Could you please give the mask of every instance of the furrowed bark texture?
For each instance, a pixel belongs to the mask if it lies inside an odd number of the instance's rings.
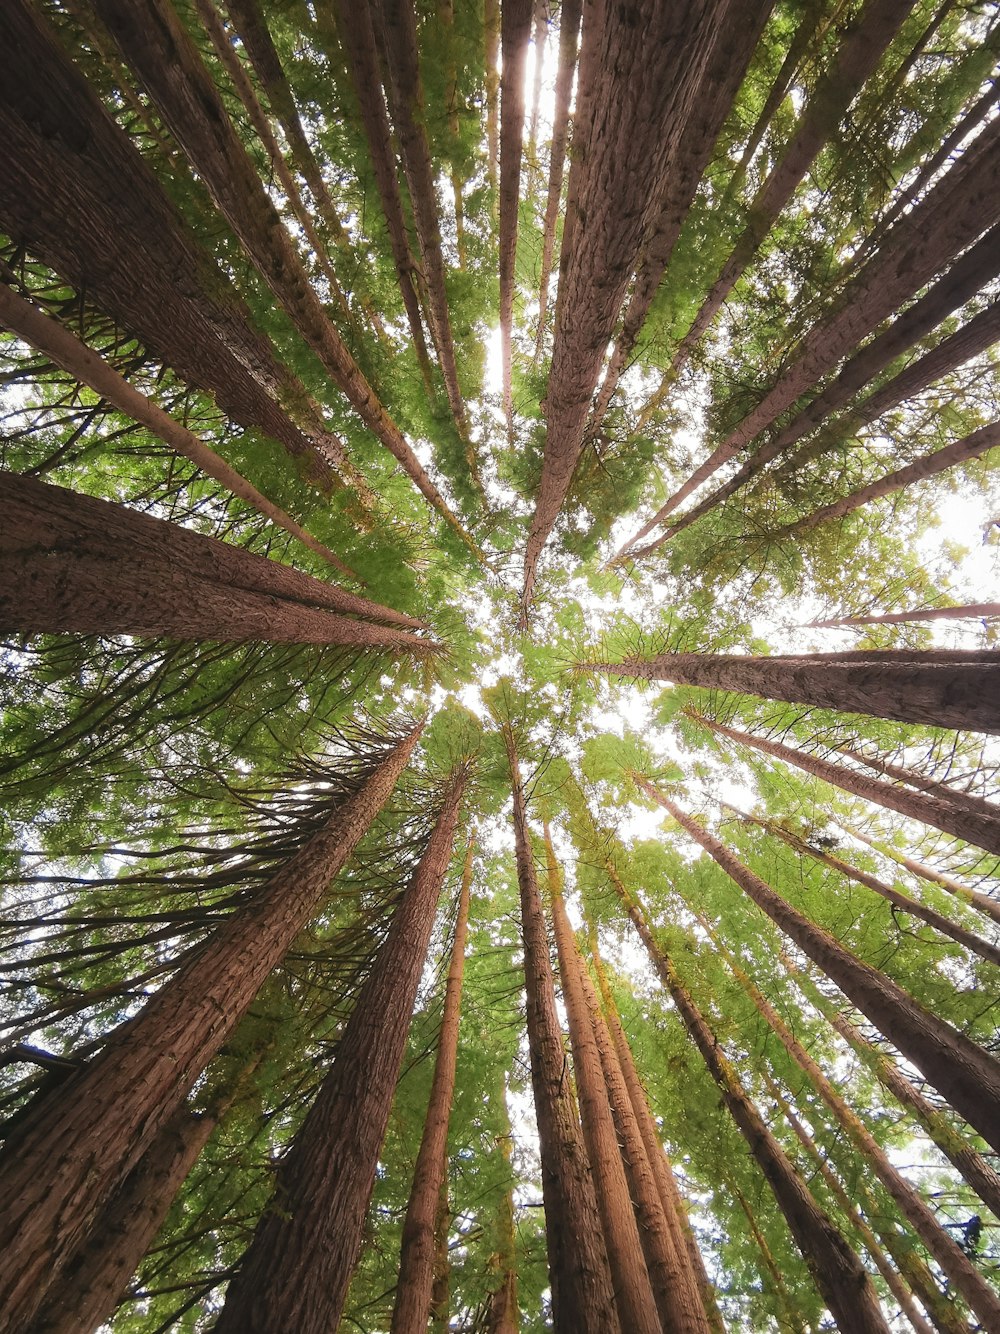
[[[881,1314],[877,1298],[858,1257],[819,1205],[750,1100],[715,1036],[669,959],[654,939],[634,898],[628,910],[652,963],[671,996],[684,1029],[700,1053],[754,1159],[759,1166],[822,1295],[842,1330],[868,1334],[888,1334],[888,1327]]]
[[[362,1242],[362,1232],[404,1053],[421,972],[426,958],[442,883],[448,868],[467,774],[465,765],[452,775],[428,845],[394,914],[386,940],[359,995],[319,1094],[278,1170],[274,1198],[260,1220],[248,1250],[228,1290],[224,1308],[215,1327],[219,1334],[271,1334],[284,1329],[300,1334],[326,1334],[337,1327]]]
[[[325,439],[294,424],[282,402],[300,413],[306,406],[306,391],[275,359],[270,344],[250,326],[247,310],[232,298],[231,285],[191,234],[130,141],[107,114],[91,88],[66,57],[49,27],[20,0],[10,0],[0,15],[0,218],[3,228],[116,319],[185,380],[213,394],[220,408],[239,424],[276,438],[292,455],[306,459],[317,483],[331,490],[334,478],[321,452]]]
[[[95,351],[89,348],[67,329],[4,285],[0,283],[0,325],[17,334],[115,407],[146,427],[181,455],[191,460],[203,472],[303,543],[348,577],[358,578],[344,562],[309,533],[288,514],[270,501],[211,448],[164,411],[151,399],[134,388]]]
[[[667,811],[757,905],[851,1000],[980,1134],[994,1149],[1000,1147],[1000,1062],[967,1037],[925,1009],[891,979],[847,951],[834,937],[797,911],[733,855],[728,849],[645,779],[637,779],[644,791]]]
[[[181,1105],[209,1061],[214,1057],[303,927],[307,924],[405,768],[423,725],[395,746],[357,791],[332,813],[326,825],[236,913],[190,955],[180,969],[77,1075],[72,1075],[0,1157],[0,1329],[6,1334],[21,1334],[49,1292],[53,1290],[103,1208]]]
[[[364,423],[397,460],[423,495],[463,540],[471,541],[423,468],[332,324],[298,257],[290,237],[266,193],[253,164],[229,120],[217,90],[198,53],[167,0],[93,0],[96,9],[144,86],[261,274],[288,315]]]
[[[712,721],[699,715],[699,720],[712,731],[791,764],[843,790],[970,843],[1000,857],[1000,831],[994,821],[930,795],[905,790],[889,783],[870,778],[826,759]]]
[[[938,796],[956,805],[1000,822],[1000,807],[985,798],[924,776],[914,769],[895,764],[881,756],[871,756],[849,747],[838,747],[839,752],[847,758],[891,779],[896,780],[916,789]]]
[[[882,651],[763,657],[718,654],[666,653],[649,660],[630,658],[617,665],[595,664],[596,669],[624,677],[668,681],[886,718],[994,734],[1000,731],[1000,653],[921,650],[906,652]]]
[[[343,616],[335,605],[342,600],[353,614],[365,602],[290,568],[113,503],[83,496],[16,474],[0,474],[0,503],[5,523],[0,538],[0,627],[27,632],[158,635],[197,640],[242,640],[339,645],[424,656],[436,646],[410,633]]]
[[[525,805],[513,735],[507,727],[504,736],[512,776],[515,848],[521,903],[529,1049],[542,1169],[542,1183],[554,1328],[558,1334],[618,1334],[621,1328],[589,1163],[572,1095],[570,1070],[558,1020],[548,941],[535,872]]]
[[[436,1262],[435,1229],[447,1173],[447,1139],[455,1082],[461,1001],[474,845],[471,838],[467,850],[435,1066],[426,1117],[403,1228],[399,1272],[391,1326],[392,1334],[425,1334],[432,1312]]]
[[[511,1179],[501,1194],[497,1207],[498,1237],[498,1250],[491,1259],[490,1267],[499,1277],[499,1283],[491,1291],[487,1328],[488,1334],[518,1334],[520,1323],[517,1290],[515,1219]],[[504,1132],[500,1144],[501,1150],[509,1169],[512,1156],[512,1134],[506,1099],[506,1075],[500,1079],[500,1110]]]
[[[569,180],[574,216],[567,221],[552,360],[545,405],[547,430],[542,471],[525,556],[525,602],[530,598],[540,553],[566,496],[581,452],[591,397],[645,233],[668,172],[674,168],[712,49],[724,0],[695,0],[682,13],[671,6],[643,0],[626,11],[609,5],[592,43],[601,42],[587,96],[586,156],[573,158]],[[582,43],[588,47],[588,25],[585,18]],[[580,173],[585,173],[586,187],[581,192]]]
[[[563,995],[566,1007],[584,1138],[593,1176],[620,1318],[631,1334],[659,1334],[661,1326],[641,1242],[611,1108],[598,1045],[594,1031],[593,1012],[588,1003],[579,954],[561,896],[560,873],[545,826],[550,901]]]
[[[501,86],[499,261],[500,297],[500,323],[503,403],[508,429],[512,430],[511,364],[512,360],[511,328],[513,315],[514,283],[523,129],[525,112],[524,89],[527,52],[531,26],[532,0],[504,0],[501,9],[501,41],[502,63]]]

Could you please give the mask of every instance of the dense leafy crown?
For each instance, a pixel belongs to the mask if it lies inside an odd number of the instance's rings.
[[[635,935],[622,894],[634,898],[791,1161],[872,1273],[887,1317],[898,1311],[874,1255],[910,1256],[962,1329],[968,1312],[819,1093],[774,1035],[740,977],[749,975],[990,1281],[1000,1266],[1000,1224],[877,1076],[890,1046],[649,794],[648,779],[805,915],[943,1019],[984,1046],[994,1041],[998,970],[989,960],[844,873],[830,854],[987,938],[997,921],[898,863],[901,856],[987,895],[1000,865],[987,848],[868,802],[712,729],[723,723],[870,774],[848,749],[919,775],[905,792],[989,795],[996,742],[897,712],[875,693],[856,713],[789,690],[727,691],[727,679],[637,670],[663,653],[757,656],[992,646],[995,606],[978,618],[814,624],[976,603],[990,596],[998,529],[992,439],[998,381],[989,325],[997,304],[996,9],[978,4],[785,0],[769,5],[691,3],[679,33],[673,5],[586,3],[576,82],[578,3],[418,0],[416,6],[304,0],[17,1],[0,24],[0,255],[4,287],[81,340],[314,538],[310,547],[73,371],[2,309],[3,468],[138,510],[276,560],[416,619],[434,652],[175,635],[7,634],[0,663],[5,841],[4,1114],[29,1107],[57,1062],[88,1060],[199,943],[304,842],[414,717],[430,718],[413,764],[326,899],[191,1097],[226,1111],[113,1319],[116,1331],[208,1328],[270,1191],[273,1162],[301,1125],[457,762],[475,755],[448,885],[457,886],[469,836],[475,836],[471,921],[449,1149],[450,1328],[485,1329],[506,1268],[517,1270],[522,1329],[545,1328],[550,1294],[529,1070],[506,728],[516,738],[542,886],[546,822],[582,948],[596,941],[724,1316],[733,1330],[829,1329],[830,1315],[767,1186]],[[342,1328],[388,1329],[406,1204],[428,1096],[454,912],[453,890],[443,895]],[[53,94],[9,33],[31,11],[76,73]],[[99,173],[102,140],[78,107],[113,124],[131,156]],[[38,126],[54,157],[26,162],[17,118]],[[217,380],[206,348],[219,343],[247,383]],[[17,1043],[50,1052],[49,1069],[22,1062]],[[858,1024],[853,1047],[829,1022],[842,1011]],[[883,496],[857,493],[913,465]],[[969,439],[945,472],[930,457]],[[41,222],[49,189],[65,224]],[[942,1103],[948,1128],[977,1137]]]

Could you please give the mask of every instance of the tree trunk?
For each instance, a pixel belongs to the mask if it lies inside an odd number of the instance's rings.
[[[532,0],[506,0],[501,9],[501,38],[502,60],[501,89],[499,239],[500,318],[503,406],[510,436],[513,440],[512,365],[512,329],[523,126],[525,113],[524,87],[527,52],[531,28]]]
[[[710,1334],[711,1326],[707,1318],[696,1277],[672,1202],[664,1202],[621,1062],[586,969],[580,965],[581,978],[627,1174],[652,1288],[664,1334]],[[601,977],[596,941],[592,938],[593,958],[604,987],[607,981]],[[666,1163],[658,1137],[654,1136],[653,1153]],[[633,1079],[638,1082],[633,1066]],[[645,1103],[640,1087],[640,1100]]]
[[[569,1068],[557,1014],[548,942],[535,872],[523,792],[513,734],[507,726],[502,730],[511,771],[514,805],[515,848],[521,904],[527,1010],[527,1026],[533,1090],[540,1149],[553,1326],[557,1334],[618,1334],[620,1327],[606,1249],[600,1223],[591,1172],[572,1096]]]
[[[833,628],[837,627],[876,624],[893,624],[926,621],[964,619],[988,619],[1000,617],[1000,603],[979,603],[868,615],[860,615],[809,622],[809,628]]]
[[[408,1035],[416,995],[429,944],[441,888],[449,864],[468,770],[465,764],[452,773],[428,845],[394,913],[388,933],[340,1039],[333,1064],[277,1172],[274,1198],[260,1219],[254,1237],[227,1292],[224,1308],[214,1328],[220,1334],[273,1334],[279,1330],[295,1330],[297,1334],[326,1334],[337,1327],[362,1242],[362,1232]]]
[[[620,1318],[628,1334],[660,1334],[661,1324],[647,1268],[609,1099],[609,1094],[595,1032],[594,1009],[588,1005],[587,986],[583,978],[580,958],[562,899],[559,872],[546,825],[545,832],[549,891],[564,1003],[566,1007],[584,1138],[593,1176]]]
[[[875,500],[952,468],[980,457],[1000,445],[1000,421],[980,428],[950,445],[922,456],[912,463],[887,475],[878,481],[861,488],[834,503],[821,507],[781,530],[782,535],[805,531],[822,523],[837,519]]]
[[[803,840],[779,824],[739,812],[741,818],[760,827],[783,841],[798,853],[812,858],[836,872],[864,886],[890,903],[894,908],[920,920],[992,964],[1000,967],[1000,948],[930,908],[923,905],[870,874]]]
[[[669,172],[675,168],[714,41],[724,0],[692,0],[680,25],[673,7],[642,0],[627,11],[609,5],[596,29],[584,22],[583,45],[600,48],[581,60],[581,87],[589,61],[594,63],[594,79],[588,85],[588,105],[595,111],[586,130],[586,161],[574,155],[570,175],[570,196],[575,196],[572,217],[568,207],[559,294],[552,363],[545,405],[547,429],[542,470],[524,559],[524,602],[530,600],[539,556],[566,496],[581,452],[591,397],[650,218]],[[586,172],[586,192],[580,192],[580,173]],[[637,47],[647,55],[640,64],[634,59]]]
[[[536,364],[540,357],[545,330],[555,243],[555,234],[561,196],[569,125],[569,106],[576,64],[582,8],[582,0],[564,0],[559,15],[559,59],[554,94],[553,122],[550,143],[550,158],[547,197],[543,224],[541,266],[539,285],[539,313],[534,357]]]
[[[337,556],[312,536],[288,514],[270,501],[211,448],[164,411],[151,399],[134,388],[95,351],[89,348],[62,325],[19,296],[5,284],[0,284],[0,325],[12,331],[126,415],[141,423],[178,453],[192,461],[199,469],[319,555],[348,577],[358,580],[358,576]]]
[[[845,791],[951,835],[1000,857],[1000,833],[995,822],[932,796],[904,790],[891,783],[880,782],[825,759],[712,721],[698,714],[699,721],[712,731],[793,765]]]
[[[495,1268],[500,1277],[500,1283],[490,1292],[487,1334],[519,1334],[520,1322],[517,1294],[517,1277],[515,1243],[515,1217],[511,1185],[509,1183],[502,1193],[498,1206],[499,1250],[491,1260],[491,1270]],[[511,1129],[506,1102],[506,1081],[504,1076],[500,1084],[500,1096],[506,1132],[501,1141],[501,1149],[509,1168],[512,1154]]]
[[[94,5],[165,120],[278,301],[364,423],[397,460],[423,495],[467,545],[472,541],[417,459],[330,321],[242,143],[229,120],[223,102],[198,53],[167,0],[94,0]]]
[[[426,1117],[402,1234],[399,1275],[391,1324],[392,1334],[425,1334],[432,1313],[435,1272],[435,1225],[439,1214],[442,1189],[446,1189],[448,1128],[454,1092],[458,1044],[460,1008],[465,956],[474,840],[469,840],[466,857],[436,1060]]]
[[[250,327],[248,312],[231,296],[231,286],[197,242],[126,135],[113,122],[86,81],[67,58],[50,29],[20,0],[9,0],[0,20],[0,225],[117,320],[185,380],[213,394],[221,409],[244,427],[262,430],[297,457],[306,459],[317,483],[329,490],[334,480],[324,454],[330,438],[294,424],[286,408],[308,416],[307,396],[301,384],[275,360],[269,343]]]
[[[812,1195],[744,1090],[732,1065],[723,1053],[717,1039],[676,972],[672,962],[655,941],[634,898],[630,895],[626,906],[653,965],[670,994],[685,1030],[701,1055],[753,1157],[765,1177],[794,1238],[827,1305],[842,1330],[888,1334],[875,1293],[858,1258]]]
[[[643,778],[636,778],[645,793],[663,807],[761,909],[845,994],[918,1069],[952,1106],[994,1148],[1000,1150],[1000,1062],[960,1032],[924,1008],[892,980],[845,949],[830,933],[815,925],[754,874],[714,837]]]
[[[880,757],[870,757],[852,748],[837,748],[845,757],[889,778],[948,801],[952,804],[1000,822],[1000,807],[987,799],[926,777],[914,770],[900,765],[896,765]]]
[[[1000,903],[983,893],[972,889],[931,868],[900,853],[885,844],[879,843],[838,819],[837,823],[849,834],[867,845],[880,854],[894,861],[921,879],[939,886],[972,908],[1000,924]]]
[[[383,614],[386,610],[265,558],[115,504],[80,495],[16,474],[0,474],[0,500],[5,520],[0,542],[0,628],[29,632],[161,635],[197,640],[245,640],[325,644],[426,656],[436,646],[408,632],[347,618],[361,607]]]
[[[501,21],[499,0],[484,0],[484,41],[487,149],[487,176],[491,188],[496,194],[497,186],[497,167],[499,160],[499,101],[500,79],[499,68]]]
[[[7,1334],[24,1329],[49,1292],[54,1289],[107,1202],[178,1109],[210,1060],[217,1054],[267,978],[320,905],[330,885],[389,796],[419,737],[421,724],[385,756],[355,794],[337,806],[324,827],[203,944],[192,950],[179,970],[79,1073],[64,1082],[15,1141],[8,1141],[0,1159],[0,1327]]]
[[[736,979],[794,1062],[802,1070],[833,1114],[837,1123],[898,1206],[901,1213],[963,1299],[983,1323],[983,1328],[1000,1327],[1000,1296],[993,1291],[962,1249],[939,1225],[932,1211],[892,1164],[875,1139],[843,1099],[839,1096],[826,1076],[767,1000],[713,933],[714,940]]]
[[[591,669],[633,679],[660,680],[903,721],[995,734],[1000,732],[1000,653],[952,650],[906,650],[770,656],[682,653],[665,653],[648,660],[629,658],[618,664],[588,664]]]
[[[386,224],[398,282],[416,355],[429,392],[431,387],[430,366],[420,311],[415,273],[416,267],[410,247],[396,172],[390,127],[382,87],[371,11],[367,2],[354,4],[346,0],[336,0],[337,29],[359,106],[373,173]]]

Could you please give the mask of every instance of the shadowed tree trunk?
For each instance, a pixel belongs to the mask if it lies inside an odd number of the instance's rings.
[[[122,412],[144,425],[178,453],[192,461],[203,472],[310,548],[344,574],[357,580],[358,576],[337,556],[311,535],[289,515],[269,500],[213,450],[158,406],[153,400],[134,388],[96,352],[89,348],[67,329],[19,296],[6,285],[0,284],[0,325],[12,331]]]
[[[435,1228],[447,1175],[447,1137],[455,1084],[460,1012],[474,846],[470,838],[466,856],[436,1060],[425,1122],[403,1228],[399,1272],[391,1325],[392,1334],[425,1334],[432,1312],[435,1274]]]
[[[389,796],[418,739],[422,725],[393,747],[358,789],[333,811],[326,825],[204,943],[191,951],[182,967],[103,1048],[99,1054],[48,1098],[25,1130],[5,1145],[0,1161],[0,1328],[8,1334],[24,1329],[49,1292],[54,1289],[107,1202],[178,1110],[209,1061],[215,1056],[300,931],[313,917],[334,879]]]
[[[391,925],[338,1044],[334,1062],[278,1170],[274,1198],[259,1221],[254,1237],[228,1290],[224,1307],[215,1328],[219,1334],[272,1334],[281,1329],[299,1334],[326,1334],[337,1327],[362,1242],[362,1232],[409,1031],[416,994],[431,935],[441,887],[449,864],[469,766],[463,764],[451,774],[428,845],[393,915]]]
[[[407,632],[348,618],[361,610],[387,620],[394,613],[273,561],[116,504],[57,488],[21,475],[0,473],[0,500],[4,521],[0,537],[0,627],[30,632],[160,635],[199,640],[248,640],[339,645],[423,656],[437,651],[435,644]]]
[[[499,67],[501,23],[499,0],[484,0],[484,32],[487,162],[487,174],[491,189],[497,193],[497,169],[499,161],[499,104],[500,76]]]
[[[306,459],[317,483],[329,490],[334,482],[324,453],[334,459],[343,447],[321,431],[300,428],[287,413],[304,418],[312,415],[304,388],[275,358],[269,343],[249,326],[247,311],[231,297],[231,285],[191,234],[134,146],[107,114],[95,94],[68,59],[50,30],[21,0],[10,0],[0,15],[0,216],[3,228],[115,318],[185,380],[213,394],[221,409],[244,427],[263,430],[295,456]]]
[[[501,38],[502,60],[501,87],[499,237],[500,323],[503,405],[509,433],[513,433],[513,410],[511,385],[512,347],[511,339],[523,128],[525,112],[524,82],[531,24],[532,0],[504,0],[501,10]]]
[[[559,869],[546,825],[545,832],[549,891],[564,1003],[566,1007],[583,1132],[593,1176],[620,1317],[629,1334],[659,1334],[661,1324],[644,1256],[609,1099],[609,1093],[594,1029],[594,1010],[588,1005],[580,958],[562,899]]]
[[[1000,857],[1000,834],[995,821],[936,797],[905,790],[893,784],[871,778],[818,756],[710,720],[699,714],[696,719],[712,731],[793,765],[843,790],[970,843]]]
[[[732,854],[724,845],[645,779],[637,776],[637,783],[650,798],[663,807],[753,901],[806,954],[922,1073],[952,1106],[994,1149],[1000,1149],[1000,1062],[960,1032],[923,1007],[889,977],[852,955],[831,935],[796,910]]]
[[[588,1160],[572,1096],[570,1075],[556,1008],[548,941],[537,883],[515,743],[510,727],[504,727],[503,735],[511,771],[516,858],[521,904],[529,1051],[540,1150],[553,1325],[556,1334],[617,1334],[620,1329],[613,1286]]]
[[[880,756],[869,756],[850,747],[838,747],[839,752],[847,758],[889,778],[896,780],[916,789],[942,798],[952,804],[1000,822],[1000,807],[987,799],[925,776],[910,768],[894,764]]]
[[[495,1270],[500,1279],[498,1286],[494,1287],[490,1295],[487,1334],[518,1334],[520,1327],[520,1314],[518,1306],[515,1242],[515,1220],[512,1190],[509,1182],[501,1195],[498,1205],[499,1250],[491,1260],[491,1270]],[[500,1083],[501,1110],[505,1133],[501,1142],[501,1149],[509,1169],[512,1155],[511,1130],[506,1101],[506,1077]]]
[[[959,619],[986,619],[1000,617],[1000,603],[979,603],[868,615],[861,615],[814,621],[809,623],[810,628],[824,628],[876,624],[888,624]]]
[[[905,721],[921,722],[940,727],[961,728],[993,734],[1000,732],[1000,652],[948,650],[887,650],[760,657],[722,654],[665,653],[648,660],[629,658],[618,664],[588,664],[590,669],[628,678],[666,681]]]
[[[875,1294],[861,1262],[815,1199],[750,1100],[718,1041],[669,959],[655,940],[635,899],[630,894],[626,907],[654,967],[671,996],[684,1029],[700,1053],[755,1161],[761,1170],[820,1291],[841,1329],[874,1334],[889,1334]]]

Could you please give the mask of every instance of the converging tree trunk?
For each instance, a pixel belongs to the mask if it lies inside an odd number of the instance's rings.
[[[474,841],[470,839],[467,850],[438,1044],[438,1050],[424,1127],[403,1228],[399,1273],[391,1326],[392,1334],[425,1334],[432,1312],[436,1262],[435,1227],[439,1215],[442,1189],[446,1182],[448,1129],[455,1084],[461,999],[472,872]]]
[[[617,664],[588,664],[589,669],[629,678],[666,681],[899,720],[927,723],[938,727],[961,728],[993,734],[1000,731],[1000,652],[948,650],[888,650],[759,657],[728,654],[665,653],[648,660],[629,658]]]
[[[278,1330],[294,1330],[299,1334],[326,1334],[337,1327],[362,1242],[362,1232],[409,1031],[415,999],[430,940],[441,887],[449,864],[469,768],[464,763],[451,774],[428,845],[393,915],[391,925],[338,1044],[334,1062],[277,1173],[274,1199],[259,1221],[254,1237],[228,1290],[224,1308],[215,1327],[219,1334],[273,1334]]]
[[[875,624],[891,624],[958,619],[988,619],[1000,617],[1000,603],[979,603],[866,615],[858,615],[814,621],[808,624],[813,628],[833,628],[843,626],[855,626]]]
[[[1000,822],[1000,807],[986,798],[925,776],[911,768],[895,764],[879,755],[868,755],[852,747],[846,746],[837,748],[845,757],[889,778],[903,783],[918,790],[937,796],[955,805]]]
[[[991,1146],[1000,1149],[1000,1063],[984,1049],[919,1004],[895,982],[845,949],[834,937],[800,913],[743,864],[723,844],[648,781],[637,776],[638,783],[651,799],[661,805],[783,932],[788,935],[909,1060]]]
[[[499,240],[500,324],[503,405],[509,432],[513,432],[512,375],[512,325],[523,128],[525,113],[524,86],[527,53],[531,28],[532,0],[504,0],[501,9],[501,43],[502,61],[501,84]]]
[[[552,1297],[553,1326],[557,1334],[618,1334],[620,1327],[613,1284],[588,1160],[572,1095],[568,1062],[557,1015],[548,941],[538,888],[514,738],[509,726],[502,730],[510,767],[514,805],[515,848],[521,905],[529,1052],[540,1149],[549,1274]]]
[[[204,943],[193,950],[174,977],[148,1000],[139,1014],[119,1029],[97,1056],[47,1098],[31,1122],[0,1155],[0,1331],[19,1334],[52,1291],[108,1201],[178,1109],[210,1060],[215,1056],[297,935],[313,916],[334,879],[389,796],[408,761],[423,725],[395,744],[353,794],[335,808],[325,826]]]

